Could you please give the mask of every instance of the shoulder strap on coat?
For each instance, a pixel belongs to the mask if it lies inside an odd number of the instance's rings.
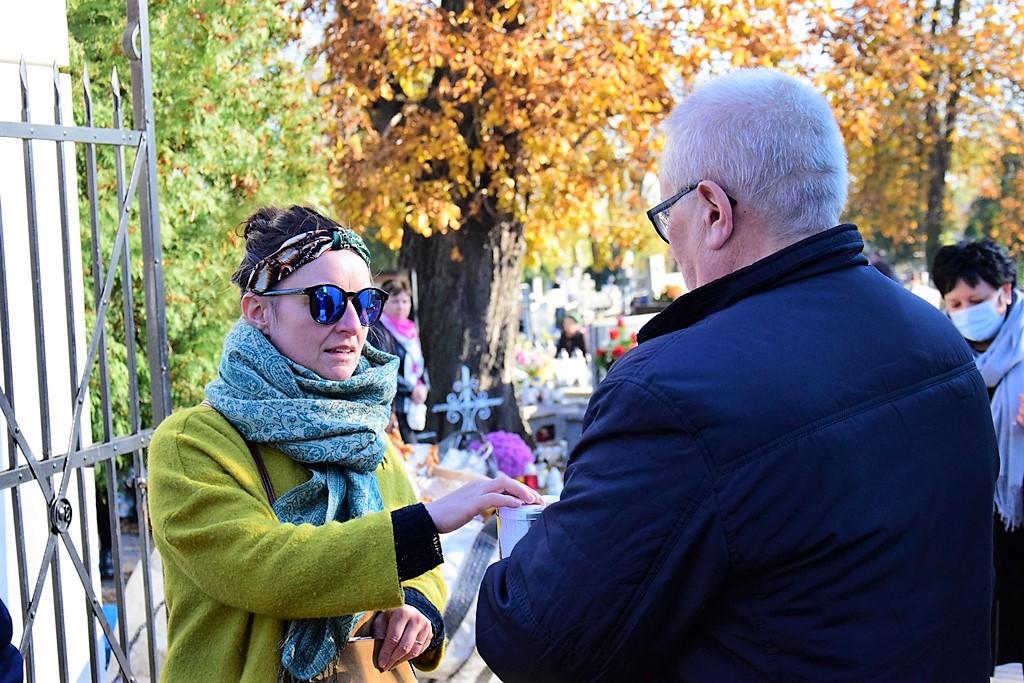
[[[276,496],[269,475],[262,457],[254,443],[250,441],[240,434],[249,450],[258,470],[262,484],[272,506],[276,502]],[[202,400],[201,405],[208,407],[216,411],[212,404],[207,400]],[[229,425],[231,422],[225,418]]]

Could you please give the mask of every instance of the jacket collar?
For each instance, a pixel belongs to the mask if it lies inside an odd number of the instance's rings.
[[[790,282],[852,265],[868,265],[868,259],[862,254],[864,242],[854,224],[842,224],[828,230],[808,237],[743,268],[683,295],[645,325],[638,334],[638,342],[643,342],[691,326],[709,315],[722,310],[749,296]]]

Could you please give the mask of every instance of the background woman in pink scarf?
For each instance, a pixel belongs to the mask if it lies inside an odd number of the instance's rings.
[[[373,327],[375,333],[372,343],[380,349],[398,356],[400,360],[397,391],[394,402],[394,410],[402,438],[407,443],[417,443],[416,433],[424,428],[426,409],[425,403],[429,389],[429,382],[416,324],[412,316],[412,291],[408,279],[397,277],[384,282],[380,287],[390,294],[380,319]]]

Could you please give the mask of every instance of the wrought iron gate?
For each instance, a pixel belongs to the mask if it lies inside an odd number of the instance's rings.
[[[7,603],[15,622],[15,641],[26,659],[26,681],[157,678],[154,619],[161,597],[154,594],[149,563],[151,539],[147,531],[144,453],[156,425],[171,411],[158,205],[147,9],[145,0],[127,0],[122,46],[130,61],[132,125],[123,127],[118,73],[112,73],[112,121],[93,121],[93,98],[87,70],[80,76],[85,108],[78,125],[66,120],[69,76],[53,67],[53,112],[30,111],[30,71],[22,58],[19,83],[0,83],[0,89],[21,93],[21,120],[0,121],[0,142],[21,148],[18,158],[0,157],[2,167],[23,167],[24,193],[14,198],[9,187],[0,186],[0,435],[5,462],[0,462],[0,526],[14,531],[0,548],[15,556],[0,557],[0,579],[16,566],[17,582],[8,581]],[[115,493],[126,472],[131,472],[139,530],[139,568],[145,599],[144,630],[130,626],[122,567],[121,524]],[[109,527],[114,569],[112,594],[118,610],[113,629],[104,614],[97,576],[97,531]],[[108,491],[108,516],[91,525],[94,471],[102,470],[98,489]],[[2,208],[24,201],[25,212],[14,222]],[[37,169],[54,161],[57,165],[51,179]],[[57,207],[41,197],[58,196]]]

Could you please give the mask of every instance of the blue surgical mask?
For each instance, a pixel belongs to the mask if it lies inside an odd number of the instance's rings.
[[[998,311],[997,307],[1000,296],[998,292],[994,297],[967,308],[949,313],[949,318],[966,340],[976,342],[985,342],[995,337],[1005,318],[1005,314]]]

